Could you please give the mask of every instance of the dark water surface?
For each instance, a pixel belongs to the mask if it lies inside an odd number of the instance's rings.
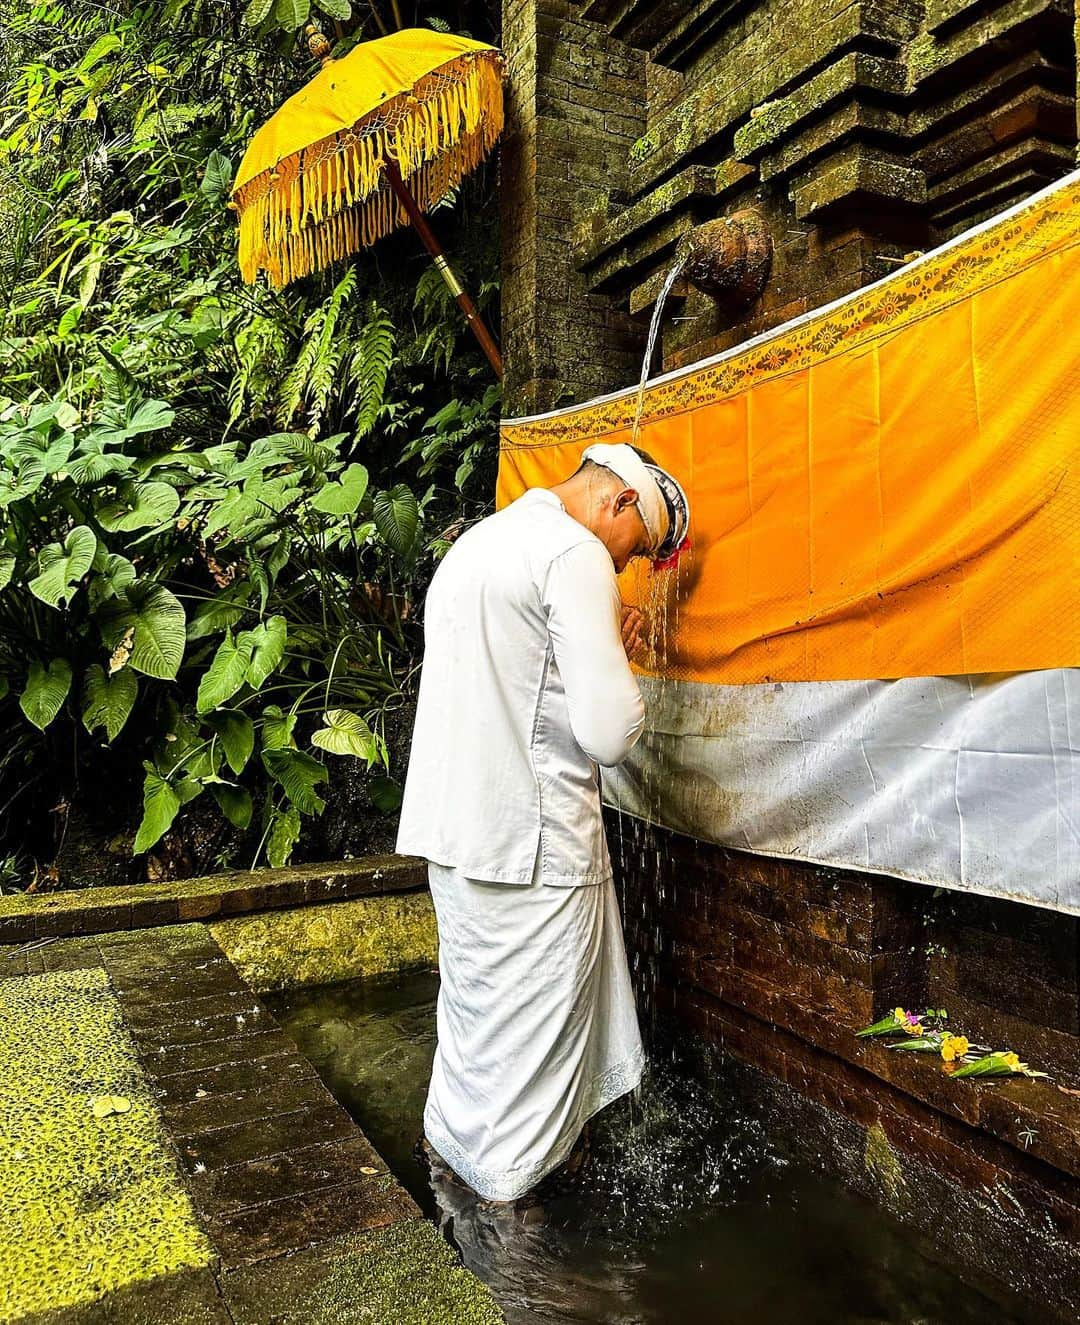
[[[592,1153],[579,1179],[548,1196],[538,1222],[525,1224],[517,1210],[483,1204],[453,1182],[431,1181],[414,1156],[434,1046],[437,976],[424,974],[390,986],[355,982],[276,995],[267,1000],[279,1019],[411,1193],[500,1302],[511,1325],[590,1323],[598,1325],[866,1325],[1009,1325],[1031,1317],[1014,1316],[951,1268],[932,1262],[912,1236],[875,1206],[788,1159],[754,1112],[714,1081],[708,1089],[674,1065],[656,1066],[638,1096],[611,1107],[594,1125]]]

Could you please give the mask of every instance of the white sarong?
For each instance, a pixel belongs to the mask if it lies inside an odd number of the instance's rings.
[[[455,869],[429,862],[429,881],[439,929],[440,990],[437,1009],[437,1046],[424,1117],[425,1137],[456,1173],[484,1198],[509,1201],[523,1194],[566,1159],[587,1119],[640,1083],[644,1059],[613,881],[566,888],[538,882],[519,887],[468,879]]]

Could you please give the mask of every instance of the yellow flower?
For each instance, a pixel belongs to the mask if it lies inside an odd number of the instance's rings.
[[[941,1055],[944,1061],[952,1062],[963,1057],[969,1050],[969,1042],[965,1036],[946,1035],[942,1041],[941,1050]]]
[[[925,1032],[920,1020],[914,1014],[906,1012],[902,1007],[896,1007],[893,1012],[894,1018],[897,1023],[898,1028],[913,1036],[922,1036]]]
[[[1008,1052],[1003,1055],[1003,1061],[1014,1071],[1021,1071],[1023,1067],[1020,1063],[1018,1055],[1013,1052]]]

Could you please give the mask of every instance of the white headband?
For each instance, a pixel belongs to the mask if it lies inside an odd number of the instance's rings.
[[[638,493],[637,507],[650,541],[650,550],[655,551],[661,547],[668,533],[670,523],[667,506],[656,482],[645,463],[629,444],[607,444],[597,443],[586,448],[581,457],[609,469]]]

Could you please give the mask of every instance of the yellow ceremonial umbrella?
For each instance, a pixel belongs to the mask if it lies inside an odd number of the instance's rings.
[[[497,48],[471,39],[424,29],[406,29],[358,45],[340,60],[330,59],[327,38],[310,28],[312,53],[323,60],[320,72],[256,132],[237,171],[230,204],[239,214],[239,263],[244,280],[252,283],[263,269],[277,288],[356,252],[411,221],[426,245],[498,376],[502,376],[501,355],[469,296],[459,285],[422,213],[439,200],[488,154],[503,127],[502,83],[504,60]]]

